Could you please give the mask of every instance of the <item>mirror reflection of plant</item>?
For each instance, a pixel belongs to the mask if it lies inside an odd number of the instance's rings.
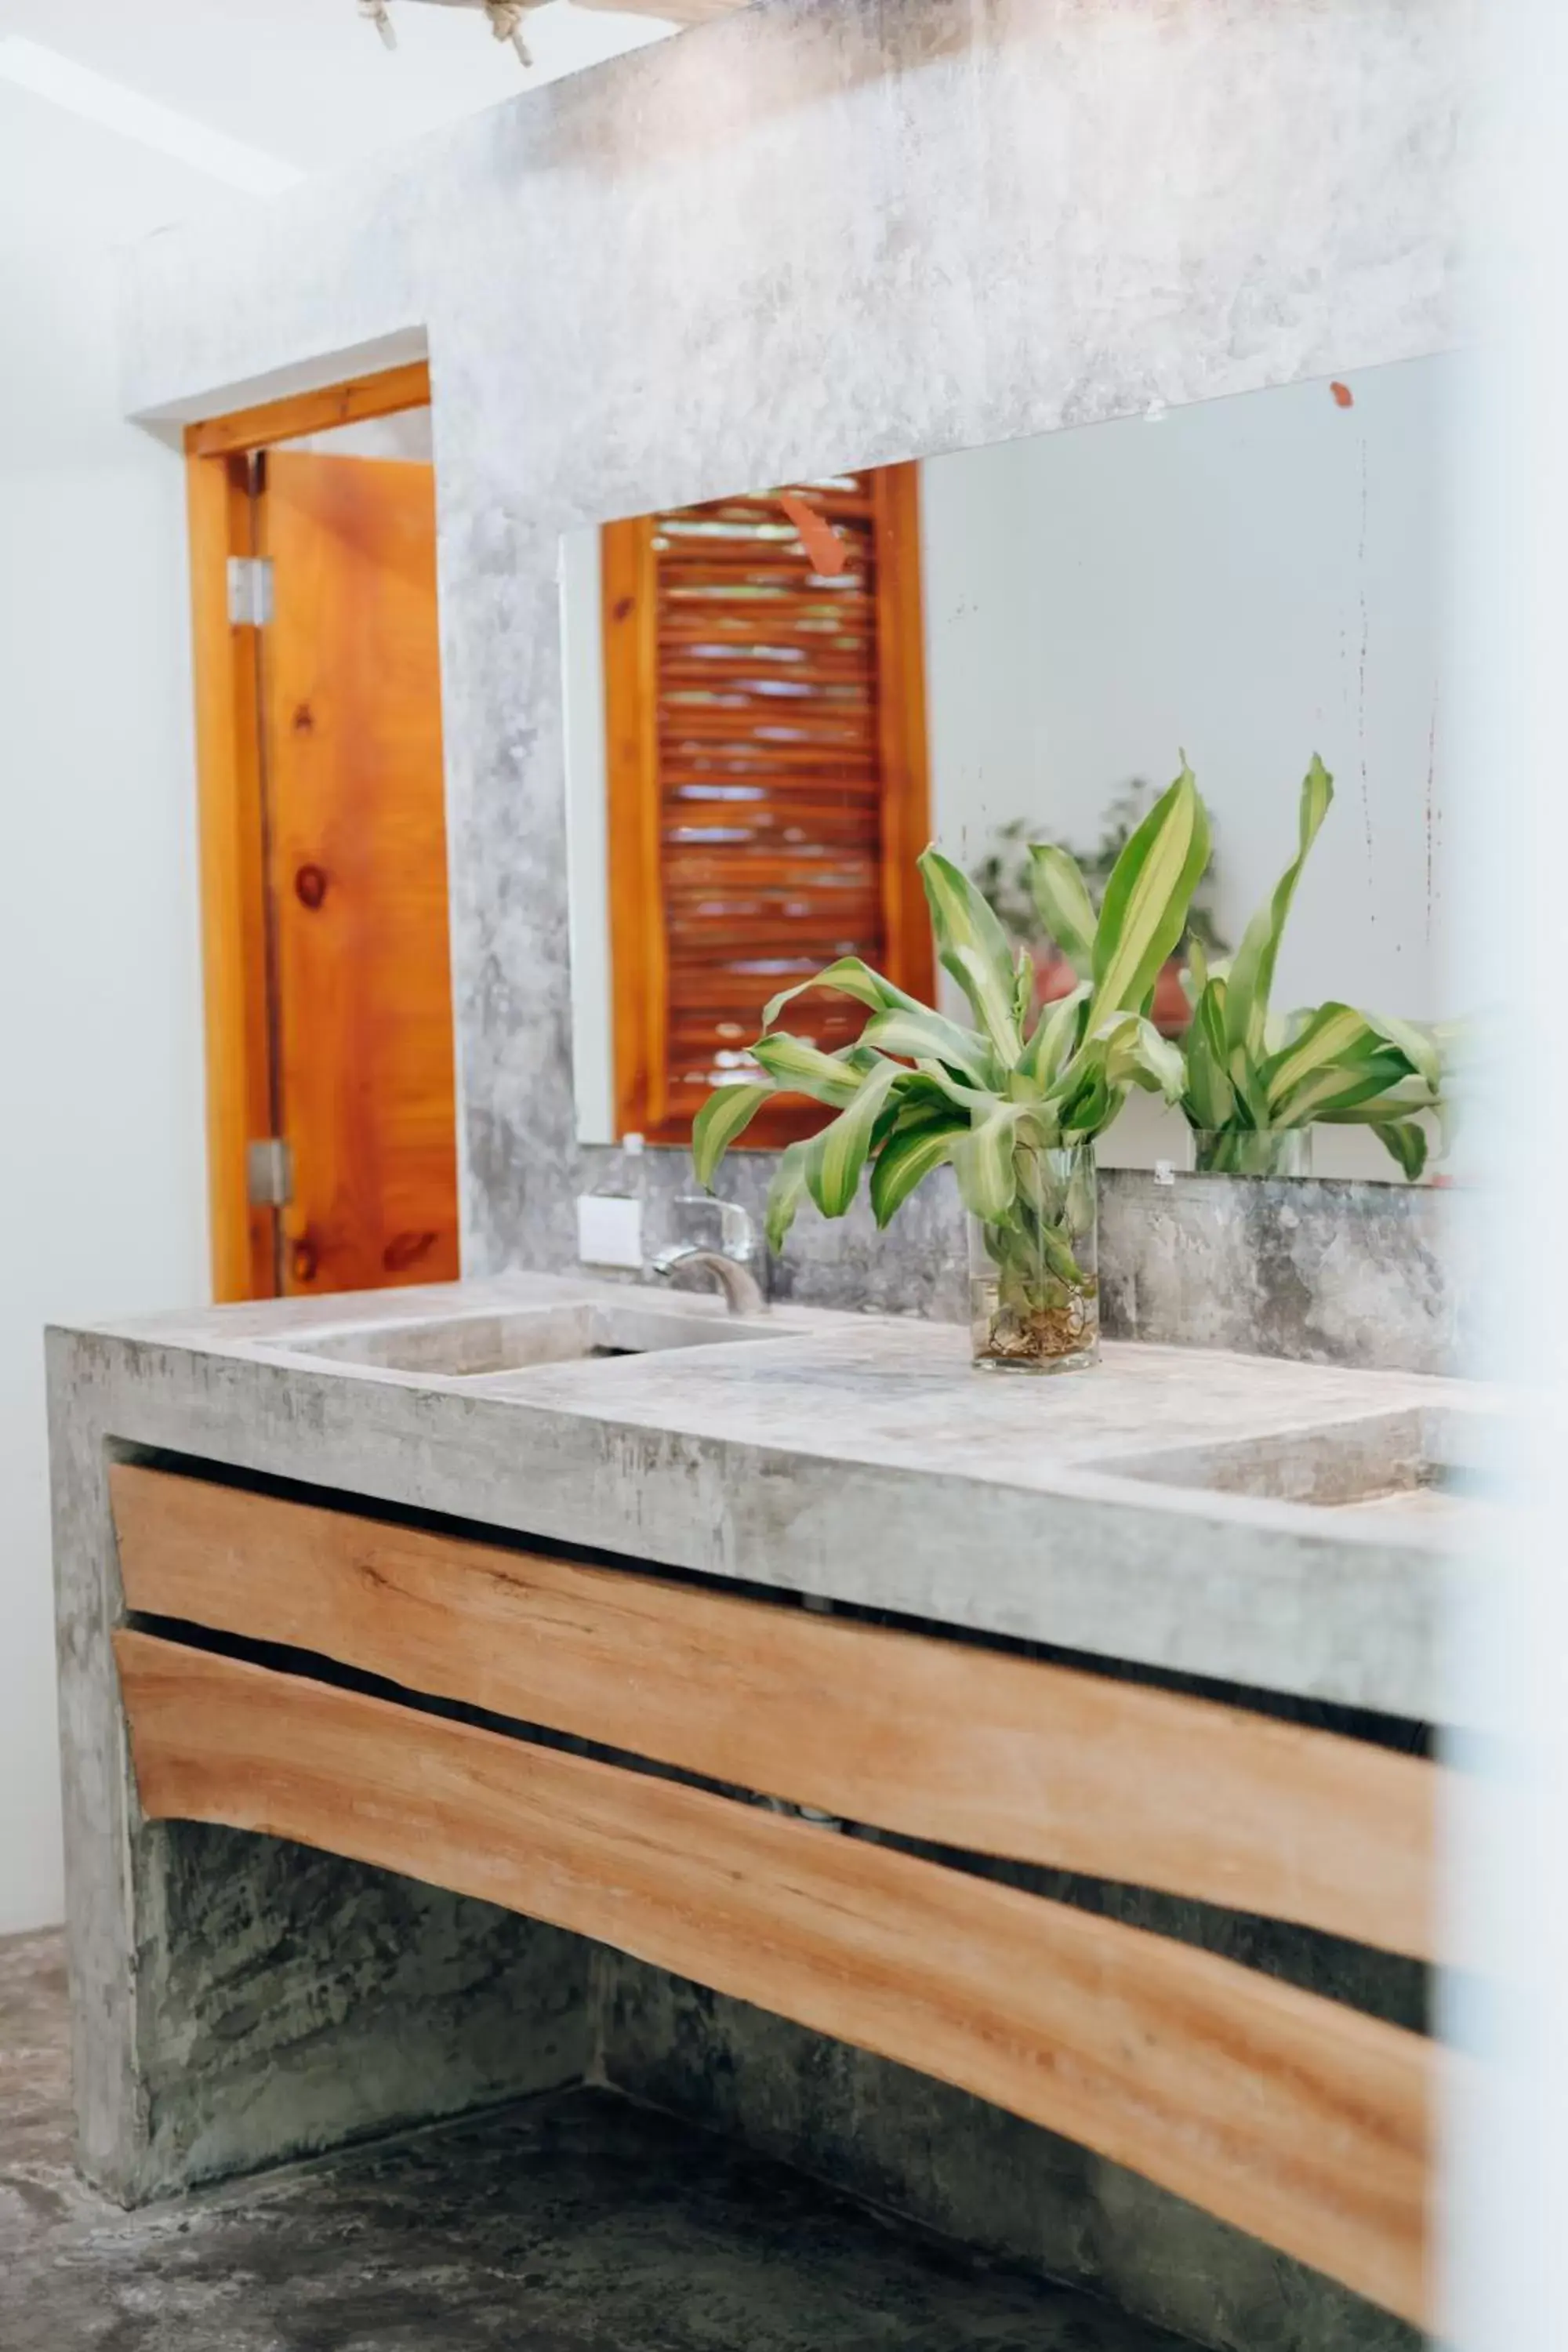
[[[1201,1164],[1216,1172],[1247,1164],[1258,1138],[1321,1124],[1369,1125],[1408,1178],[1419,1177],[1426,1165],[1429,1142],[1420,1115],[1443,1110],[1444,1066],[1439,1033],[1389,1016],[1369,1014],[1334,1000],[1280,1019],[1269,1004],[1280,942],[1303,867],[1333,799],[1332,778],[1315,754],[1301,790],[1298,852],[1267,902],[1253,916],[1234,958],[1210,963],[1198,948],[1190,952],[1187,984],[1194,1014],[1184,1040],[1185,1081],[1181,1105],[1189,1125],[1206,1139]]]
[[[985,855],[971,869],[971,876],[1013,940],[1035,949],[1042,942],[1042,928],[1032,888],[1032,849],[1042,830],[1021,817],[997,827]],[[1100,842],[1091,851],[1065,850],[1078,866],[1095,908],[1100,907],[1115,865],[1138,825],[1145,819],[1154,796],[1152,786],[1136,780],[1107,804]],[[1216,877],[1211,830],[1211,854],[1193,896],[1174,956],[1184,959],[1194,942],[1211,958],[1228,952],[1210,902]]]
[[[1092,1140],[1114,1120],[1132,1086],[1177,1100],[1184,1076],[1181,1054],[1145,1017],[1157,975],[1182,935],[1193,890],[1210,854],[1206,813],[1186,766],[1125,842],[1097,912],[1071,859],[1045,849],[1033,852],[1038,919],[1072,956],[1080,976],[1071,993],[1034,1014],[1034,958],[1010,943],[995,913],[971,880],[933,846],[919,861],[940,959],[965,995],[977,1025],[965,1028],[898,989],[856,957],[773,999],[753,1055],[763,1079],[719,1088],[699,1112],[692,1138],[698,1177],[710,1187],[724,1153],[767,1099],[803,1093],[838,1113],[821,1133],[785,1150],[769,1197],[768,1242],[778,1250],[804,1198],[830,1218],[846,1214],[868,1170],[872,1212],[883,1228],[926,1176],[951,1163],[965,1206],[990,1231],[992,1256],[1043,1322],[1058,1308],[1060,1290],[1084,1279],[1071,1251],[1080,1202],[1072,1201],[1040,1156]],[[866,1006],[868,1016],[858,1042],[832,1055],[774,1026],[784,1006],[805,987],[829,987]]]

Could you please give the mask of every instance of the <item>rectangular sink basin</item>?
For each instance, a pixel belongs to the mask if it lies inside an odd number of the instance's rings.
[[[1114,1462],[1115,1474],[1176,1487],[1248,1496],[1337,1510],[1401,1509],[1447,1513],[1467,1499],[1499,1499],[1504,1489],[1489,1417],[1447,1408],[1414,1407],[1243,1440],[1160,1450]]]
[[[567,1304],[362,1326],[265,1343],[278,1351],[342,1363],[447,1378],[478,1379],[548,1365],[784,1336],[786,1328],[762,1318],[704,1315],[630,1300],[626,1303]]]

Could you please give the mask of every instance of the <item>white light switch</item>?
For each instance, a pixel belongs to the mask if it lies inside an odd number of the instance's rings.
[[[577,1206],[580,1261],[586,1265],[640,1270],[643,1265],[642,1203],[637,1198],[600,1195],[578,1196]]]

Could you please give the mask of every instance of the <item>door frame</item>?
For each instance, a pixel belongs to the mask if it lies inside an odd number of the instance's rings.
[[[258,629],[230,618],[228,560],[256,555],[249,459],[276,443],[430,404],[429,364],[422,361],[192,424],[184,433],[192,605],[211,1280],[215,1303],[276,1296],[274,1210],[250,1202],[247,1147],[274,1134],[275,1076],[269,1024]]]

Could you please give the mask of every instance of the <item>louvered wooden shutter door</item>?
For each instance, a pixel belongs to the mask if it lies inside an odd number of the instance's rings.
[[[793,493],[834,530],[845,553],[842,570],[818,569],[776,494],[736,498],[610,526],[605,537],[617,1088],[621,1127],[680,1140],[713,1085],[747,1075],[765,1000],[844,954],[859,954],[907,988],[930,990],[930,950],[912,867],[927,826],[914,467],[799,485]],[[864,1010],[824,991],[799,1000],[789,1024],[831,1052],[858,1034]],[[813,1107],[790,1104],[759,1122],[752,1139],[773,1144],[822,1123]]]

